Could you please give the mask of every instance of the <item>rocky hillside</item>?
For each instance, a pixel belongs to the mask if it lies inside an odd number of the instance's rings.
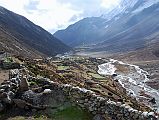
[[[159,28],[158,24],[159,24],[158,18],[159,20],[159,14],[158,10],[159,6],[158,0],[151,0],[146,1],[144,0],[134,0],[129,3],[127,1],[123,0],[119,8],[118,7],[106,14],[96,18],[86,18],[70,26],[66,29],[65,30],[57,31],[54,35],[58,38],[62,38],[63,42],[67,43],[67,44],[75,47],[78,46],[82,46],[83,44],[89,46],[89,51],[99,52],[100,51],[106,51],[110,53],[123,52],[132,51],[145,48],[151,43],[153,43],[151,37],[159,33]],[[71,35],[76,36],[72,38],[71,39]],[[157,42],[157,39],[153,39],[153,41],[156,40]],[[154,50],[157,51],[159,50]]]
[[[70,48],[63,43],[48,32],[42,28],[36,25],[24,17],[14,13],[0,6],[0,49],[10,52],[14,54],[19,54],[31,56],[38,55],[36,56],[43,55],[50,56],[55,55],[59,53],[63,53],[70,50]]]

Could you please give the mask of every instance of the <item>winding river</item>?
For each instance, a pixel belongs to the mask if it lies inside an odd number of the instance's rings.
[[[145,82],[149,80],[147,76],[149,75],[148,72],[147,72],[143,70],[138,66],[125,63],[122,62],[117,60],[111,59],[106,63],[102,64],[98,66],[98,73],[102,75],[111,75],[115,74],[117,75],[113,78],[117,80],[118,80],[121,85],[125,88],[128,94],[134,97],[139,101],[146,103],[144,104],[151,106],[149,107],[156,109],[158,113],[159,111],[159,91],[152,88],[148,86],[147,86]],[[153,99],[155,99],[156,104],[152,104],[151,102],[148,102]]]

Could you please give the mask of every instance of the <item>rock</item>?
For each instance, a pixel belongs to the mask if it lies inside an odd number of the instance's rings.
[[[116,74],[113,74],[112,76],[113,78],[119,75]]]
[[[16,85],[20,84],[20,81],[22,81],[18,78],[11,78],[10,80],[11,82],[16,84]]]
[[[19,88],[20,92],[28,91],[29,89],[29,84],[27,80],[27,78],[23,77],[25,78],[21,78],[23,79],[21,80]]]
[[[6,80],[2,83],[1,84],[1,85],[10,84],[11,81],[7,80]]]
[[[9,93],[3,92],[0,96],[1,99],[4,103],[11,104],[12,101],[11,100],[8,94]]]
[[[31,90],[29,90],[25,92],[24,93],[22,96],[23,99],[26,100],[32,99],[37,95]]]
[[[35,113],[38,111],[36,109],[32,109],[32,112]]]
[[[5,89],[6,90],[10,89],[11,86],[8,84],[3,84],[5,85],[1,85],[0,88],[1,89]]]
[[[38,87],[36,88],[32,88],[33,91],[37,93],[39,93],[43,92],[43,88],[42,87]]]
[[[24,109],[26,105],[26,101],[19,99],[13,99],[13,101],[17,106],[18,107]]]
[[[149,116],[148,115],[148,112],[144,112],[141,114],[145,117]]]
[[[79,104],[83,104],[84,102],[84,100],[79,100],[78,102]]]
[[[87,80],[84,82],[88,85],[92,85],[96,83],[97,82],[95,82],[92,80]]]
[[[14,92],[10,91],[8,93],[9,98],[12,99],[14,98],[15,94]]]
[[[149,111],[148,116],[155,116],[155,113],[154,112],[150,112]]]
[[[19,70],[17,69],[13,69],[15,70],[10,70],[10,76],[11,78],[15,77],[19,74]]]
[[[0,89],[0,94],[4,92],[6,90],[4,89]]]
[[[50,89],[46,89],[42,92],[45,94],[51,93],[51,90]]]
[[[98,114],[94,116],[93,119],[94,120],[105,120],[105,119],[102,115]]]
[[[93,111],[93,107],[90,107],[88,108],[91,113]]]
[[[2,103],[0,103],[0,111],[1,113],[4,109],[4,107]]]
[[[88,102],[88,99],[85,99],[85,102]]]
[[[85,108],[85,106],[81,104],[78,105],[82,108]]]
[[[155,98],[152,98],[149,102],[153,103],[151,104],[156,104],[156,102]]]

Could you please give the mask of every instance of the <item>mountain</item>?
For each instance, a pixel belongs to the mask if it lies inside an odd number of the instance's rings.
[[[70,47],[69,47],[56,38],[51,34],[42,28],[36,25],[30,21],[26,18],[10,11],[2,7],[0,7],[0,49],[5,51],[10,52],[14,54],[19,54],[29,56],[33,56],[35,55],[40,56],[38,55],[52,56],[61,53],[63,53],[70,50]]]
[[[88,48],[87,51],[96,52],[106,51],[110,53],[123,52],[135,51],[141,49],[147,48],[152,43],[152,39],[150,39],[150,37],[159,32],[159,20],[158,22],[159,16],[159,1],[157,0],[131,0],[133,1],[122,0],[119,7],[117,7],[108,13],[99,17],[94,18],[86,18],[70,26],[64,30],[58,31],[54,34],[57,38],[62,38],[62,41],[67,44],[74,47],[81,46],[83,46],[83,41]],[[71,40],[71,36],[75,36],[72,38]],[[92,21],[93,19],[93,22],[89,22]]]
[[[151,39],[147,39],[150,38],[148,37],[154,34],[159,32],[159,20],[158,22],[159,17],[158,6],[159,8],[159,3],[157,4],[155,4],[145,9],[140,12],[133,14],[124,15],[117,20],[117,22],[110,24],[108,31],[105,35],[100,38],[105,42],[100,43],[92,48],[94,49],[94,47],[96,51],[101,50],[108,50],[112,52],[118,52],[125,51],[134,50],[142,48],[146,46],[147,42],[150,42]]]
[[[104,29],[105,20],[104,18],[96,17],[93,17],[89,18],[85,18],[72,25],[70,25],[66,30],[62,30],[58,31],[53,35],[60,39],[66,44],[73,47],[75,46],[87,44],[87,43],[89,44],[96,41],[96,38],[100,37],[101,35],[102,37],[102,30],[103,32],[102,28]]]

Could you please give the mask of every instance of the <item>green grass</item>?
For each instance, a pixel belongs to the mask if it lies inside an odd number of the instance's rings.
[[[56,113],[54,115],[54,119],[52,120],[92,120],[91,117],[91,115],[87,112],[77,107],[73,106],[70,106],[62,110],[60,110]]]
[[[65,70],[69,69],[69,66],[58,66],[58,68],[56,69],[61,70]]]
[[[10,57],[6,57],[4,61],[9,63],[13,62],[13,59]]]
[[[26,118],[22,116],[16,116],[18,117],[10,118],[8,119],[10,120],[26,120]]]
[[[92,73],[88,73],[88,74],[97,79],[104,79],[106,78],[98,74]]]
[[[33,81],[29,82],[29,85],[37,85],[37,83]]]

